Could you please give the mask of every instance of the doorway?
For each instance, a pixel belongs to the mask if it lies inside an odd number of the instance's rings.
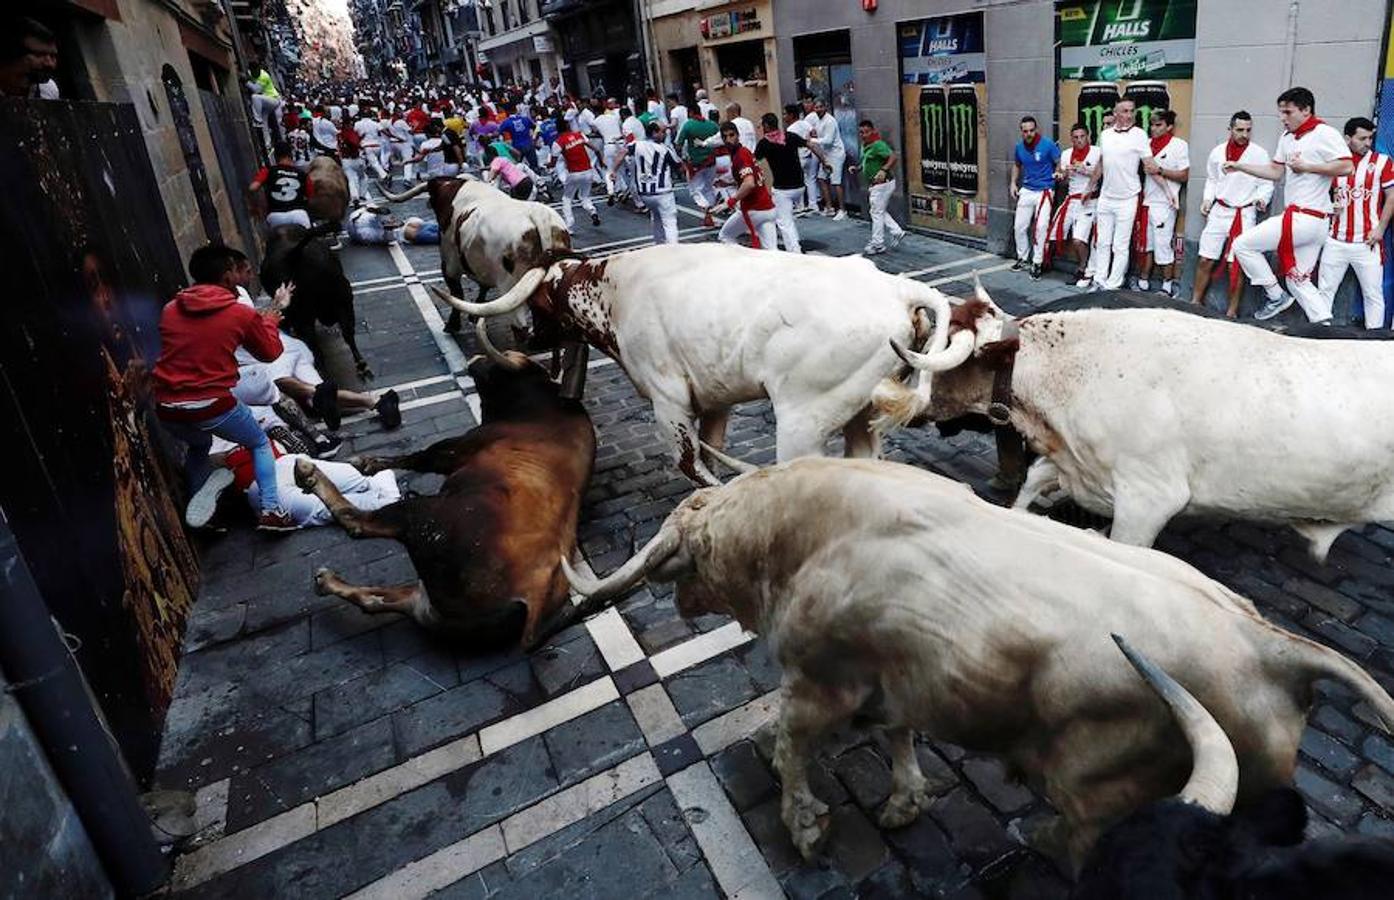
[[[850,31],[841,30],[794,37],[795,71],[800,98],[806,95],[825,102],[837,121],[849,165],[859,157],[858,122],[855,75],[850,54]],[[846,206],[859,211],[866,207],[859,179],[844,170],[843,187]]]
[[[677,89],[681,101],[685,106],[696,101],[696,89],[702,86],[702,78],[698,51],[695,46],[670,51],[671,71],[676,72],[679,82]]]

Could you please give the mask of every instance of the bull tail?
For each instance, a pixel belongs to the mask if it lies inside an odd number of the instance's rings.
[[[1310,681],[1320,678],[1329,678],[1343,683],[1351,688],[1371,707],[1386,733],[1394,736],[1394,698],[1364,669],[1340,653],[1319,643],[1290,635],[1286,636],[1300,643],[1300,659],[1304,673]]]

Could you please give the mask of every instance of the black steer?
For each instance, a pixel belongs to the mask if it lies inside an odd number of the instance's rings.
[[[1180,796],[1145,806],[1111,828],[1097,841],[1085,861],[1072,897],[1076,900],[1382,900],[1394,895],[1394,841],[1368,837],[1329,837],[1303,843],[1308,814],[1301,796],[1291,788],[1275,790],[1248,808],[1231,813],[1238,778],[1234,752],[1218,723],[1186,690],[1115,635],[1124,654],[1170,706],[1193,749],[1194,766],[1191,778]]]
[[[296,285],[292,300],[284,315],[284,323],[288,330],[312,350],[317,368],[324,372],[322,351],[316,329],[316,322],[329,326],[337,326],[354,359],[360,377],[370,378],[372,374],[355,343],[356,320],[353,293],[336,255],[321,238],[326,229],[338,229],[338,221],[307,230],[297,224],[275,227],[269,236],[260,278],[264,289],[271,294],[285,282]]]

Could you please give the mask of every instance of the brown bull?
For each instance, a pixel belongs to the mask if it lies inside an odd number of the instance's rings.
[[[531,644],[534,633],[568,602],[568,584],[556,554],[573,552],[581,502],[596,454],[594,431],[581,402],[563,399],[544,369],[517,353],[499,354],[491,349],[492,359],[476,358],[468,368],[481,398],[483,423],[463,436],[440,441],[421,451],[397,458],[359,458],[354,464],[367,475],[390,467],[442,474],[447,477],[437,495],[409,497],[375,511],[358,511],[308,459],[296,464],[296,483],[319,497],[349,534],[356,538],[393,538],[405,545],[421,581],[393,586],[354,586],[326,568],[315,573],[315,590],[343,597],[368,613],[396,613],[412,617],[422,626],[481,649]]]
[[[339,162],[327,155],[321,155],[312,160],[307,174],[311,189],[307,202],[307,209],[312,219],[339,223],[346,217],[349,200],[349,190],[346,176]]]

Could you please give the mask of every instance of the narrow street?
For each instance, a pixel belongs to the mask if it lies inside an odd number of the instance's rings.
[[[311,573],[327,564],[352,581],[393,584],[415,578],[402,546],[387,540],[352,540],[335,526],[269,539],[242,528],[200,546],[204,585],[193,613],[160,753],[157,786],[196,791],[203,831],[176,862],[173,895],[207,897],[705,898],[710,897],[1065,897],[1069,883],[1037,845],[1054,812],[993,760],[924,740],[917,749],[935,801],[909,828],[883,832],[873,822],[891,787],[886,757],[873,733],[849,729],[828,742],[812,786],[834,811],[824,866],[803,865],[788,839],[769,758],[780,674],[765,644],[719,616],[682,620],[668,593],[645,589],[534,653],[468,658],[432,641],[411,621],[365,615],[340,599],[315,595]],[[1326,566],[1314,564],[1292,531],[1184,520],[1169,528],[1157,545],[1251,598],[1271,621],[1339,648],[1394,688],[1394,532],[1377,526],[1340,537]],[[366,451],[407,452],[474,426],[480,409],[464,367],[475,339],[442,335],[443,308],[424,289],[441,278],[435,246],[346,247],[339,255],[355,289],[362,349],[377,376],[368,387],[400,392],[405,426],[389,434],[370,416],[345,424],[340,459]],[[582,550],[594,571],[607,573],[648,537],[693,486],[674,469],[648,409],[617,365],[595,353],[584,397],[600,439],[596,468],[582,517]],[[1323,693],[1306,732],[1296,782],[1315,814],[1311,833],[1394,834],[1394,743],[1371,732],[1372,714],[1343,689]],[[1057,274],[1034,283],[1002,258],[914,233],[876,264],[964,296],[977,270],[996,301],[1014,314],[1075,292]],[[984,497],[996,463],[991,438],[965,433],[946,440],[931,428],[905,430],[891,437],[887,455],[968,483]],[[577,224],[576,247],[593,256],[647,245],[648,218],[601,204],[602,227]],[[772,462],[774,439],[768,404],[749,404],[732,418],[727,449],[752,463]],[[867,223],[800,218],[805,250],[837,256],[860,251]],[[680,209],[683,242],[715,239],[690,209]],[[403,475],[404,490],[434,492],[439,476]],[[401,214],[431,215],[417,199]]]

